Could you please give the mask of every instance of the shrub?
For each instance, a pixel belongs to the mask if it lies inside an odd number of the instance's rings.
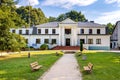
[[[48,45],[46,44],[42,44],[40,47],[41,50],[48,50]]]

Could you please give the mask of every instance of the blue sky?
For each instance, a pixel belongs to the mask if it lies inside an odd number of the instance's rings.
[[[56,17],[61,14],[72,10],[81,11],[89,21],[94,21],[97,22],[95,23],[106,24],[110,22],[114,24],[117,23],[115,22],[120,20],[120,0],[19,0],[19,4],[16,6],[25,6],[29,4],[29,1],[31,6],[32,4],[32,6],[37,8],[41,8],[45,15],[47,17],[51,16]]]

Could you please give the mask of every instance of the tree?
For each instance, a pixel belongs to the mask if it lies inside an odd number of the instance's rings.
[[[16,28],[20,26],[24,25],[24,22],[16,12],[15,10],[16,10],[15,4],[13,0],[3,0],[1,1],[0,10],[0,45],[1,43],[0,47],[0,51],[15,50],[13,51],[18,50],[20,50],[21,47],[23,47],[25,46],[20,44],[24,44],[24,41],[22,37],[20,38],[19,39],[19,35],[14,34],[10,32],[10,28],[14,28],[12,27]]]
[[[85,22],[83,21],[87,21],[87,20],[84,15],[80,12],[78,12],[74,10],[71,11],[64,14],[60,14],[57,18],[57,21],[62,21],[67,18],[69,18],[77,22],[80,21]]]
[[[57,21],[62,21],[66,19],[67,18],[65,14],[61,14],[57,17]]]
[[[18,7],[16,11],[26,23],[27,24],[29,24],[29,17],[30,19],[30,25],[36,25],[47,22],[47,19],[44,14],[40,8],[34,8],[31,6],[24,6],[26,7],[23,6],[19,8]],[[30,15],[29,16],[29,14],[30,14]]]
[[[114,25],[110,23],[108,23],[107,26],[108,30],[108,34],[112,34],[114,27],[113,28]]]
[[[50,22],[56,21],[56,19],[57,18],[53,17],[50,16],[48,20]]]

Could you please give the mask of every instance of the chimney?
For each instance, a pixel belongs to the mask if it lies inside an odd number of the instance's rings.
[[[94,21],[89,21],[92,23],[94,23]]]

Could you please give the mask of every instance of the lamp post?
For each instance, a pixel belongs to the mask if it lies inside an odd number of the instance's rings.
[[[30,0],[29,2],[29,29],[30,27]],[[30,45],[29,43],[28,49],[29,47],[28,52],[28,58],[30,58]],[[30,30],[28,36],[29,34],[29,41],[30,39]],[[28,42],[30,43],[30,41]]]

